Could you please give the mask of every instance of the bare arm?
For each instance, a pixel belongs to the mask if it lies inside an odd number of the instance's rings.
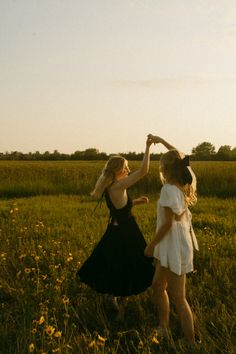
[[[143,196],[132,200],[133,207],[135,205],[141,204],[144,204],[149,203],[149,198],[145,196]]]
[[[146,247],[144,252],[145,256],[150,257],[154,256],[153,255],[154,249],[156,245],[157,244],[162,240],[171,227],[174,219],[174,214],[171,208],[167,207],[165,207],[165,221],[155,234],[153,239],[147,247]]]
[[[118,189],[126,189],[133,185],[147,174],[149,170],[150,156],[150,147],[153,142],[153,140],[152,139],[148,137],[146,141],[146,147],[143,159],[141,165],[139,169],[132,173],[127,177],[121,180],[120,180],[114,185],[113,190]]]
[[[159,143],[163,144],[168,150],[176,149],[175,147],[170,144],[162,138],[158,136],[155,136],[151,134],[149,134],[148,137],[149,137],[153,140],[154,144]]]

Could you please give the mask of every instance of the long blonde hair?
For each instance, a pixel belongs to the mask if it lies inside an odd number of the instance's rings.
[[[123,167],[126,162],[127,164],[127,160],[123,157],[118,155],[113,155],[115,156],[111,156],[105,165],[100,176],[97,181],[94,189],[91,193],[91,195],[97,197],[97,198],[101,197],[104,191],[115,181],[116,173],[120,171]]]
[[[168,182],[173,181],[177,182],[184,194],[186,203],[189,205],[193,205],[197,202],[196,183],[196,177],[194,173],[189,165],[189,157],[183,154],[176,150],[171,150],[164,154],[163,154],[160,160],[160,178],[163,184]]]

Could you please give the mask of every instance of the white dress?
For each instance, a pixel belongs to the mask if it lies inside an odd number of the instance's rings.
[[[175,214],[179,215],[183,214],[180,221],[174,220],[170,229],[159,243],[155,247],[153,257],[159,260],[161,265],[169,269],[176,274],[181,275],[193,271],[193,248],[199,249],[196,237],[193,230],[191,220],[192,216],[185,202],[183,193],[176,185],[164,184],[161,190],[160,197],[157,206],[157,230],[164,222],[165,216],[164,211],[164,207],[170,207]]]

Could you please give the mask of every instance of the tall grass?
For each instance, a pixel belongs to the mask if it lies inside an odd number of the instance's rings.
[[[88,195],[100,174],[105,162],[101,161],[92,161],[34,162],[4,161],[0,161],[0,196],[8,198],[11,197],[18,197],[42,195],[49,195],[64,194],[71,195],[75,194],[80,195]],[[236,162],[192,162],[192,166],[198,178],[198,191],[201,196],[236,197]],[[158,174],[158,162],[151,161],[150,173],[132,189],[136,193],[156,193],[160,190],[161,186]],[[130,166],[132,170],[137,169],[141,162],[131,162]]]
[[[173,309],[171,313],[171,323],[172,337],[169,342],[158,342],[155,331],[157,323],[157,316],[151,297],[151,288],[142,294],[130,298],[124,323],[120,325],[114,321],[115,314],[109,297],[101,296],[82,284],[78,284],[75,279],[76,270],[91,252],[106,228],[108,213],[104,204],[94,212],[95,202],[88,196],[105,162],[98,161],[82,162],[8,162],[0,161],[0,168],[0,330],[0,354],[48,353],[189,353],[180,340],[182,335],[177,317]],[[200,250],[195,256],[195,272],[188,277],[188,298],[195,315],[196,332],[202,337],[202,344],[196,349],[196,353],[235,353],[236,322],[235,317],[236,304],[235,293],[236,251],[236,222],[235,215],[236,177],[235,162],[193,162],[192,165],[198,179],[199,203],[192,209],[194,227],[199,240]],[[150,204],[137,207],[134,212],[146,239],[150,239],[155,228],[156,208],[156,199],[161,187],[158,175],[158,162],[152,161],[149,174],[130,191],[132,196],[148,194],[150,198]],[[133,171],[139,166],[140,162],[131,162],[130,166]]]
[[[1,306],[0,319],[0,354],[43,353],[77,354],[92,353],[190,353],[181,340],[182,334],[177,316],[172,307],[171,324],[172,338],[166,342],[159,341],[155,331],[158,321],[151,295],[151,289],[137,296],[131,297],[128,304],[124,323],[119,324],[114,321],[115,314],[109,297],[99,295],[84,285],[76,282],[75,275],[77,269],[91,252],[105,230],[108,218],[108,212],[104,204],[94,212],[95,202],[88,197],[78,195],[70,196],[38,196],[30,198],[13,198],[0,201],[0,302]],[[195,254],[195,272],[188,276],[188,299],[194,312],[196,331],[202,339],[201,345],[195,349],[194,353],[233,354],[236,349],[235,285],[236,263],[236,240],[235,199],[199,198],[198,204],[192,209],[194,228],[199,241],[200,251]],[[146,239],[150,239],[155,228],[156,210],[156,194],[150,194],[150,204],[137,206],[134,212]]]

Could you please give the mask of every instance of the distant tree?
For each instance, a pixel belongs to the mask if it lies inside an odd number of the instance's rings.
[[[139,158],[136,153],[137,152],[129,152],[127,153],[120,153],[120,155],[124,157],[128,160],[139,160]]]
[[[89,148],[85,150],[84,153],[84,159],[87,160],[96,160],[98,158],[99,150],[95,148]]]
[[[39,151],[35,151],[33,155],[36,160],[41,160],[42,155],[41,154]]]
[[[211,155],[215,155],[215,149],[214,145],[209,142],[204,142],[199,144],[198,143],[197,147],[196,147],[192,149],[192,153],[194,154],[195,159],[200,160],[208,160],[212,159],[213,156]]]
[[[220,147],[216,155],[217,155],[217,158],[221,160],[230,160],[231,158],[231,146],[227,145],[224,145]]]
[[[236,147],[232,149],[231,152],[231,159],[235,161],[236,159]]]
[[[49,151],[45,151],[42,155],[42,159],[45,160],[50,160],[50,155],[51,155]]]
[[[59,151],[58,150],[54,150],[52,154],[51,155],[52,160],[60,160],[61,155]]]

